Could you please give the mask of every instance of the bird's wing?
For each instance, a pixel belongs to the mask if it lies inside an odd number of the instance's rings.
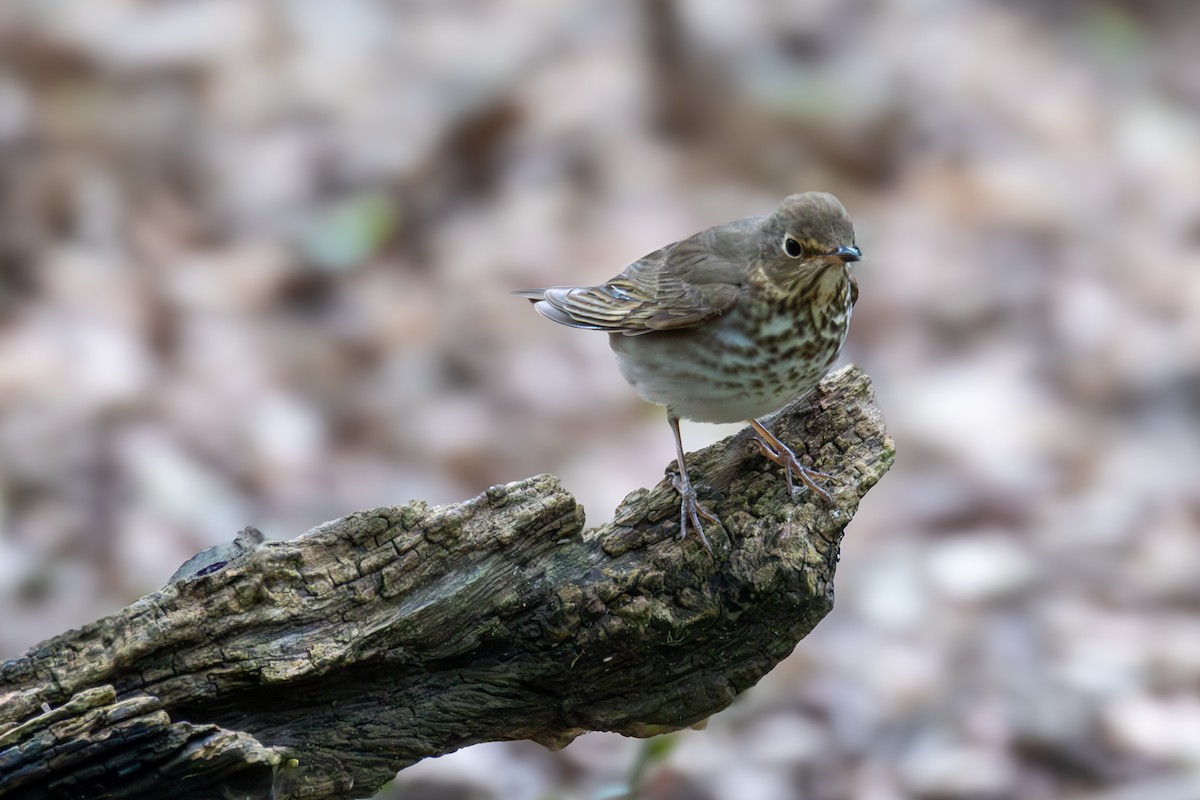
[[[713,228],[645,256],[604,285],[591,287],[561,287],[520,294],[536,301],[537,309],[550,319],[568,326],[632,335],[689,328],[717,317],[731,309],[741,295],[746,263],[758,220],[744,220]]]

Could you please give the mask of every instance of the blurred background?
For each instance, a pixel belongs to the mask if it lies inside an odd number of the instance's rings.
[[[866,260],[856,267],[862,291],[845,357],[870,371],[899,454],[847,531],[833,612],[769,677],[699,731],[645,744],[591,733],[557,754],[528,743],[487,744],[412,767],[395,782],[400,798],[615,798],[632,779],[642,798],[860,800],[1015,798],[1185,800],[1200,797],[1200,55],[1200,6],[1190,1],[865,0],[734,3],[712,0],[339,0],[6,0],[0,6],[0,658],[117,609],[162,585],[183,560],[250,523],[281,539],[353,510],[421,498],[443,504],[543,471],[559,474],[598,525],[628,491],[658,482],[674,451],[662,410],[642,404],[620,378],[603,336],[551,326],[509,289],[603,281],[646,252],[715,223],[769,212],[786,193],[832,190],[851,211]],[[684,443],[693,450],[734,429],[685,424]]]

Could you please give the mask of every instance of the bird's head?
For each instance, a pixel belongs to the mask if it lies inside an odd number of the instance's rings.
[[[760,263],[767,278],[785,291],[813,279],[830,267],[841,267],[861,259],[861,251],[856,247],[853,227],[845,208],[833,195],[822,192],[808,192],[788,196],[770,216],[764,219],[761,231]]]

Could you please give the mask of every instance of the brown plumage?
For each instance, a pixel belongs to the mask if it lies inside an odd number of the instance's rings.
[[[784,467],[790,488],[793,474],[811,490],[829,499],[814,477],[828,477],[800,465],[793,452],[756,420],[810,391],[836,362],[847,332],[858,288],[846,265],[860,259],[851,223],[841,203],[830,194],[813,192],[788,196],[770,216],[744,219],[713,227],[647,255],[601,286],[559,287],[518,292],[546,317],[566,326],[608,332],[621,372],[644,400],[665,406],[675,438],[680,474],[674,483],[681,496],[681,537],[692,526],[708,548],[701,521],[720,522],[701,507],[688,476],[678,426],[679,418],[705,422],[750,421],[758,436],[756,442],[764,455]]]

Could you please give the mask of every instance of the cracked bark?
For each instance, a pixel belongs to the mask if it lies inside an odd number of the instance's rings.
[[[610,524],[583,531],[583,511],[550,474],[498,486],[464,503],[431,508],[423,502],[350,514],[290,540],[259,543],[253,531],[188,563],[167,586],[109,617],[55,637],[0,666],[0,798],[364,797],[411,762],[478,742],[526,738],[557,748],[590,729],[647,736],[688,726],[722,709],[771,669],[831,609],[839,540],[861,499],[889,468],[894,452],[864,373],[850,366],[828,377],[808,398],[780,412],[770,426],[805,462],[831,474],[832,507],[803,495],[789,498],[780,471],[755,451],[748,429],[688,458],[703,500],[726,524],[709,528],[715,561],[694,538],[678,542],[678,498],[667,480],[627,496]]]

